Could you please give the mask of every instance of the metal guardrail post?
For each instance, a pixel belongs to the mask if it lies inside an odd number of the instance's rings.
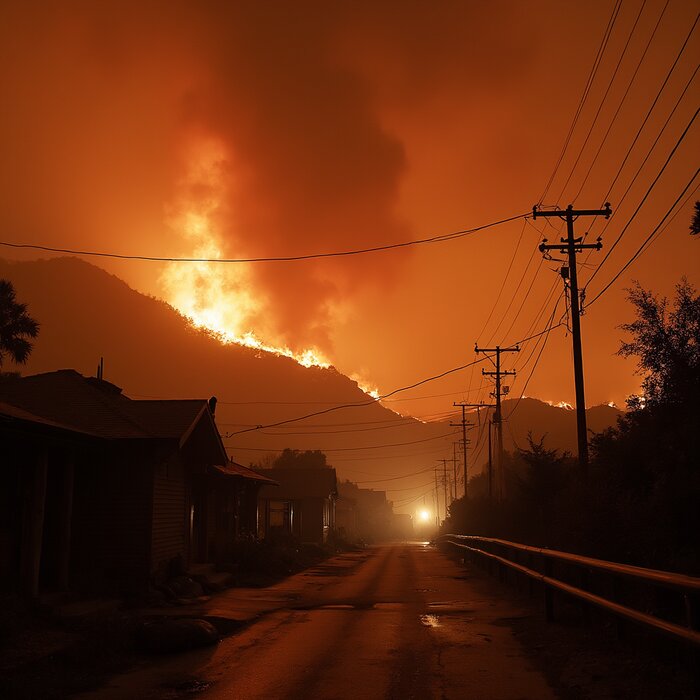
[[[544,586],[545,614],[547,622],[550,623],[554,621],[554,592],[552,588],[545,583]],[[550,579],[552,575],[553,564],[552,560],[548,558],[544,560],[544,575]]]
[[[585,591],[589,592],[591,587],[590,576],[590,570],[586,568],[582,568],[580,574],[580,588]],[[583,619],[586,625],[590,624],[590,606],[586,601],[582,600],[581,603],[581,611]]]
[[[589,607],[603,610],[613,615],[618,621],[618,635],[624,635],[623,622],[638,624],[692,645],[693,659],[700,653],[700,635],[697,604],[700,591],[700,578],[681,574],[622,564],[564,552],[536,547],[494,538],[463,535],[444,535],[438,541],[468,552],[473,559],[485,560],[490,574],[497,565],[501,577],[503,570],[511,569],[517,574],[527,576],[531,583],[538,582],[543,586],[546,618],[551,622],[555,616],[554,595],[555,591],[577,599]],[[636,607],[630,607],[629,597],[625,594],[627,581],[673,591],[683,599],[684,610],[683,623],[673,622]],[[612,578],[612,589],[605,598],[601,592],[593,593],[590,577],[595,573]],[[579,567],[580,582],[578,587],[555,575],[561,573],[555,564]],[[520,562],[524,558],[527,562],[527,566]]]

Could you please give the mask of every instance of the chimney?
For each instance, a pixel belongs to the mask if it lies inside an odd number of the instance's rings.
[[[216,408],[217,402],[217,398],[213,395],[209,400],[208,402],[209,408],[213,416],[215,415]]]

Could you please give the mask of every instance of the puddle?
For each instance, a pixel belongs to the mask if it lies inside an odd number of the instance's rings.
[[[384,603],[375,603],[373,607],[377,610],[398,610],[403,608],[406,605],[402,603],[390,602],[386,602]]]
[[[442,626],[437,615],[429,614],[424,614],[420,616],[420,620],[423,625],[427,627],[435,628]]]
[[[324,605],[320,607],[320,609],[333,610],[354,610],[356,606],[348,604],[327,604],[329,605]]]
[[[432,609],[439,609],[447,611],[463,613],[471,613],[475,612],[475,609],[469,605],[468,601],[441,601],[437,602],[429,603],[428,607]]]

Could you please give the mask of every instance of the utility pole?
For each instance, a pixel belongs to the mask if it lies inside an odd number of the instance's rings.
[[[492,500],[493,498],[493,475],[492,452],[492,422],[490,418],[488,420],[488,487],[489,499]]]
[[[453,441],[453,470],[454,492],[454,496],[453,500],[457,500],[457,460],[456,447],[457,443]]]
[[[436,514],[436,524],[439,528],[440,517],[439,502],[438,475],[438,470],[436,467],[434,471],[435,475],[435,492]]]
[[[450,423],[450,427],[459,427],[461,424],[462,430],[463,460],[464,495],[466,500],[468,493],[468,476],[467,453],[467,429],[473,427],[474,424],[466,421],[466,409],[469,404],[454,401],[453,406],[460,406],[462,410],[462,418],[460,423]]]
[[[443,458],[442,460],[443,464],[443,490],[444,494],[445,514],[445,520],[447,517],[447,513],[448,505],[447,501],[448,485],[448,478],[446,464],[447,459]]]
[[[464,494],[465,500],[468,495],[468,490],[467,483],[468,479],[467,462],[467,446],[468,442],[466,436],[466,430],[474,427],[474,423],[470,423],[466,421],[466,408],[477,408],[477,413],[482,408],[495,408],[494,405],[481,403],[477,404],[462,402],[454,402],[453,406],[460,406],[462,409],[462,418],[461,423],[450,423],[450,426],[455,427],[462,426],[464,459],[464,477],[465,483]]]
[[[475,353],[496,353],[496,359],[495,365],[496,371],[487,371],[482,369],[482,375],[487,376],[495,376],[496,380],[496,388],[494,393],[492,393],[496,400],[496,406],[493,421],[496,427],[497,448],[496,452],[497,456],[497,470],[498,494],[500,499],[505,498],[506,487],[503,460],[503,444],[502,421],[501,398],[501,393],[508,393],[507,387],[502,388],[501,381],[501,376],[515,376],[515,370],[501,370],[501,353],[506,352],[520,352],[519,346],[503,348],[497,346],[494,348],[479,348],[477,343],[475,347]]]
[[[599,237],[595,244],[583,244],[583,237],[574,237],[574,220],[580,216],[604,216],[607,220],[612,213],[610,204],[606,202],[604,210],[574,210],[571,204],[564,210],[554,210],[542,211],[533,206],[533,218],[542,217],[557,217],[565,219],[567,226],[567,238],[561,238],[560,244],[547,244],[546,238],[538,248],[543,253],[550,250],[557,250],[568,256],[568,269],[564,267],[561,272],[563,279],[569,278],[573,352],[577,423],[579,465],[585,479],[588,471],[588,440],[585,409],[584,384],[580,321],[581,303],[578,286],[576,254],[586,249],[600,250],[603,246]]]

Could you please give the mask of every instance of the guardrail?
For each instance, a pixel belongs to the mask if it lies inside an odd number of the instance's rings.
[[[531,546],[500,539],[465,535],[448,534],[438,537],[437,543],[451,546],[517,572],[544,587],[546,616],[549,621],[554,617],[554,591],[560,591],[585,603],[600,608],[620,618],[632,621],[694,645],[700,645],[700,633],[697,629],[697,599],[700,592],[700,578],[606,561],[564,552]],[[676,612],[680,611],[684,624],[679,624],[676,620],[666,619],[639,607],[648,606],[650,589],[672,591],[679,596]],[[622,591],[622,581],[646,588],[646,594],[641,595],[641,604],[634,608],[628,600],[635,597],[629,591]],[[604,589],[612,587],[612,594],[607,594]]]

